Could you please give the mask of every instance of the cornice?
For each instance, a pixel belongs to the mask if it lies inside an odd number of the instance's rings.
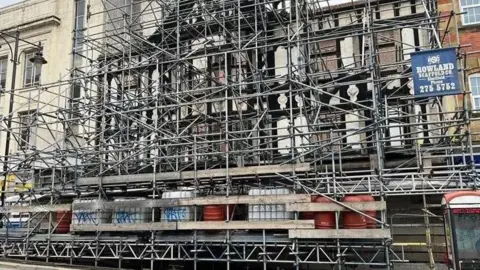
[[[51,15],[49,16],[48,16],[31,21],[16,25],[16,26],[3,29],[0,29],[1,32],[5,32],[10,33],[17,31],[21,31],[20,32],[43,27],[48,26],[56,26],[60,25],[61,21],[61,19],[56,16],[52,15]]]

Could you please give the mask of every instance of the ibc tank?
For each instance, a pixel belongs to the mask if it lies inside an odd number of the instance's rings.
[[[347,229],[363,229],[367,228],[367,223],[366,218],[362,215],[352,211],[346,211],[344,212],[343,213],[343,218],[344,228]],[[342,201],[348,203],[348,202],[355,203],[362,202],[363,200],[362,196],[345,196]]]
[[[270,204],[248,204],[248,219],[252,221],[253,220],[289,220],[293,219],[293,212],[287,212],[286,209],[285,204],[277,204],[274,203]],[[291,194],[291,190],[287,188],[253,188],[249,191],[248,195],[252,196],[273,195],[282,195]]]
[[[375,202],[375,198],[373,196],[369,195],[362,195],[362,201],[365,202]],[[376,223],[374,220],[367,218],[366,217],[367,227],[368,228],[376,228]],[[364,212],[368,215],[371,217],[376,218],[376,211],[374,210],[368,210]]]
[[[56,229],[56,233],[61,234],[65,234],[70,232],[70,227],[72,219],[72,212],[70,211],[57,211],[56,214],[58,225]]]
[[[80,203],[86,203],[95,204],[99,202],[99,199],[87,198],[80,199],[74,199],[72,204],[73,214],[73,218],[72,223],[76,225],[90,225],[95,224],[93,225],[101,224],[110,223],[112,212],[110,211],[103,211],[97,212],[96,210],[86,209],[76,210],[75,204]]]
[[[162,208],[161,219],[162,222],[192,221],[195,220],[195,210],[193,206],[178,206],[176,207],[168,207]],[[190,198],[192,198],[195,196],[195,192],[191,189],[187,188],[183,188],[185,189],[180,189],[176,191],[167,191],[162,194],[162,199]]]
[[[331,229],[335,227],[335,212],[314,212],[315,228],[318,229]],[[314,200],[315,203],[333,203],[332,201],[326,198],[321,196],[317,196]]]
[[[143,208],[119,207],[115,207],[113,215],[113,223],[116,224],[144,223],[152,222],[152,210],[148,208]],[[144,198],[118,198],[114,199],[115,202],[128,201],[142,201],[147,200]]]

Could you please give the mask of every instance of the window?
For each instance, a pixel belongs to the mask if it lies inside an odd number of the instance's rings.
[[[35,184],[34,186],[36,189],[47,188],[50,186],[51,186],[52,180],[51,182],[52,176],[50,172],[42,172],[35,176]]]
[[[31,51],[33,52],[29,52],[25,53],[24,64],[24,87],[28,87],[41,84],[40,83],[41,71],[41,66],[37,66],[29,60],[34,57],[36,53],[35,51]]]
[[[34,142],[34,131],[33,133],[35,122],[36,124],[36,111],[28,111],[26,112],[21,112],[18,114],[19,118],[19,126],[20,136],[19,145],[22,150],[30,149]]]
[[[471,94],[472,102],[471,100],[472,106],[472,108],[476,110],[480,110],[480,73],[476,74],[474,74],[469,76],[469,83]]]
[[[108,36],[113,36],[123,34],[126,32],[134,32],[140,34],[136,31],[140,31],[140,24],[134,22],[143,10],[141,7],[141,1],[133,0],[110,0],[105,2],[105,18],[104,18],[106,22],[105,27],[105,31]],[[117,39],[111,39],[112,45],[121,45]],[[154,8],[152,5],[150,8]]]
[[[75,43],[74,48],[81,47],[84,41],[84,37],[85,19],[85,8],[86,10],[85,4],[86,0],[78,0],[76,1],[75,14],[75,39],[74,37]]]
[[[82,86],[79,82],[73,84],[73,86],[71,100],[72,118],[77,119],[77,118],[81,118],[83,116],[80,113],[80,104],[81,98]],[[75,123],[77,123],[80,121],[76,120],[75,119]]]
[[[478,255],[480,254],[480,231],[478,228],[478,224],[480,224],[480,214],[476,213],[457,213],[459,214],[453,213],[453,221],[455,225],[454,231],[456,246],[458,253],[457,255],[459,260],[467,260],[478,259]],[[468,210],[466,209],[457,209],[452,210]],[[470,210],[476,210],[474,209],[467,209]]]
[[[81,66],[81,59],[80,55],[83,48],[84,40],[85,23],[86,17],[86,0],[76,0],[75,5],[75,14],[74,37],[74,42],[73,46],[74,50],[74,66]]]
[[[0,91],[1,91],[5,90],[6,84],[7,68],[8,62],[7,58],[2,58],[4,59],[0,59]]]
[[[466,25],[480,23],[480,0],[460,0],[461,11],[467,13],[462,15],[463,24]]]
[[[83,116],[81,113],[80,109],[81,101],[81,94],[83,90],[83,88],[80,82],[76,82],[72,84],[70,91],[70,95],[69,104],[71,111],[69,115],[71,126],[70,126],[72,134],[77,134],[79,131],[79,124],[81,123],[81,119]],[[71,75],[75,77],[75,73]]]

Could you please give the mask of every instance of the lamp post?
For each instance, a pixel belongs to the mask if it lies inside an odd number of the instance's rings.
[[[20,32],[16,31],[14,35],[2,32],[0,32],[0,37],[5,41],[8,46],[13,57],[11,61],[13,62],[12,77],[9,103],[7,121],[5,148],[3,172],[4,174],[4,180],[2,184],[1,191],[1,206],[4,207],[5,205],[5,200],[6,186],[8,174],[8,157],[10,150],[11,132],[12,120],[12,116],[14,101],[14,92],[16,84],[16,76],[17,70],[19,49],[19,45],[20,41],[21,41],[35,47],[37,51],[34,57],[30,58],[29,61],[33,63],[38,67],[42,67],[40,66],[48,62],[43,58],[42,52],[43,48],[40,43],[37,45],[29,42],[20,38]],[[15,44],[13,50],[9,43],[6,39],[5,36],[12,38],[14,38]]]

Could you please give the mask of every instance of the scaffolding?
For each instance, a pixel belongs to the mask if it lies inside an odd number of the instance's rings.
[[[401,261],[394,246],[387,213],[387,197],[436,195],[455,190],[476,188],[479,183],[475,168],[470,127],[472,119],[465,95],[427,98],[414,98],[410,56],[412,52],[450,46],[439,26],[456,20],[457,13],[440,13],[434,0],[352,1],[190,0],[158,1],[97,0],[87,7],[88,27],[75,30],[72,76],[38,88],[27,97],[15,91],[6,92],[36,112],[27,117],[13,114],[12,136],[22,147],[8,158],[9,176],[15,187],[7,186],[8,202],[2,209],[4,225],[14,217],[25,218],[21,228],[2,228],[2,255],[14,258],[65,261],[74,264],[114,265],[120,268],[150,267],[184,264],[196,269],[214,262],[230,270],[240,266],[266,269],[271,266],[304,269],[312,265],[347,269],[362,265],[392,268],[394,261]],[[342,229],[342,215],[345,211],[354,212],[375,223],[375,229]],[[303,218],[304,212],[335,212],[333,228],[316,230],[314,220]],[[201,215],[209,205],[223,205],[225,221],[205,221]],[[352,203],[341,201],[348,195],[372,195],[376,202]],[[71,218],[71,234],[57,234],[58,227]],[[311,203],[312,195],[326,198],[331,204]],[[432,267],[431,240],[427,233],[428,260]],[[135,218],[129,223],[123,219],[133,213]],[[171,223],[171,215],[182,216]],[[378,212],[373,218],[367,210]]]

